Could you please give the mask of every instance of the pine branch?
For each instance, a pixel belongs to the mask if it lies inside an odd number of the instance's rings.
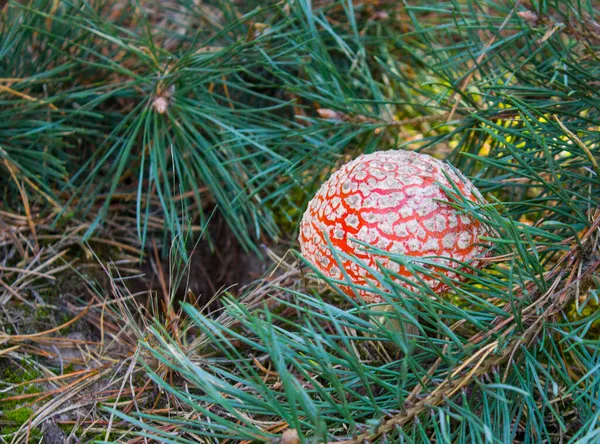
[[[439,384],[434,391],[421,397],[418,402],[405,404],[406,408],[402,413],[386,420],[373,431],[363,433],[348,440],[335,440],[330,442],[341,444],[359,444],[373,441],[398,427],[402,427],[410,423],[433,406],[441,405],[459,391],[467,387],[480,377],[503,367],[507,369],[521,347],[529,347],[532,342],[540,339],[545,322],[559,315],[577,296],[580,292],[586,293],[592,286],[591,278],[600,268],[600,256],[596,255],[583,260],[584,252],[577,246],[570,250],[560,259],[559,264],[548,276],[549,281],[554,280],[554,285],[544,294],[530,294],[531,305],[525,309],[522,323],[530,326],[522,333],[512,336],[507,345],[499,339],[488,343],[463,362],[460,367]],[[471,338],[468,346],[474,346],[502,329],[504,335],[510,336],[510,331],[515,328],[514,319],[501,317],[495,319],[489,332]],[[593,245],[597,246],[598,239],[595,232],[600,226],[600,209],[595,215],[591,228],[582,233],[581,243],[586,252]],[[576,270],[582,261],[585,272],[572,279],[568,279],[560,291],[556,288],[564,278],[564,270]],[[434,368],[441,364],[441,359],[432,364]]]

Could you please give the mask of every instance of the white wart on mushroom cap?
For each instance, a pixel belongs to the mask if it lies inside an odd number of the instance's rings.
[[[417,279],[407,269],[384,256],[372,254],[351,239],[356,239],[388,252],[417,257],[438,256],[468,262],[482,256],[487,249],[479,243],[479,236],[486,234],[485,228],[479,221],[459,212],[450,205],[440,201],[448,201],[448,197],[440,185],[452,189],[448,177],[465,198],[474,202],[483,200],[479,192],[469,180],[456,174],[449,166],[428,155],[405,151],[386,151],[363,155],[341,167],[321,187],[310,203],[302,219],[299,238],[302,254],[327,276],[343,280],[343,275],[330,250],[326,236],[339,251],[356,256],[371,267],[376,267],[376,262],[413,281]],[[378,287],[377,281],[364,269],[349,259],[341,258],[343,267],[354,284],[365,285],[369,279]],[[425,276],[419,276],[435,291],[444,291],[444,283]],[[366,302],[381,302],[380,296],[362,289],[359,294]],[[434,258],[437,263],[450,267],[457,267],[456,263],[447,259]],[[439,268],[435,269],[451,278],[457,278],[456,273]],[[355,293],[347,286],[343,290],[352,297]],[[477,266],[479,262],[475,261],[471,264]]]

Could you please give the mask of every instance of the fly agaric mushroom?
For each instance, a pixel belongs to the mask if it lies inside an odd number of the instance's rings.
[[[335,249],[359,258],[370,267],[377,269],[377,263],[414,282],[416,278],[403,266],[386,257],[368,251],[354,239],[386,251],[416,257],[440,256],[431,260],[455,270],[459,265],[447,258],[465,262],[473,260],[472,265],[477,266],[477,258],[482,256],[486,248],[478,243],[478,237],[487,232],[481,223],[447,204],[448,197],[442,187],[452,189],[451,180],[465,198],[473,202],[484,200],[471,182],[440,161],[428,155],[405,151],[381,151],[361,156],[343,166],[326,181],[309,204],[301,223],[299,240],[303,256],[327,276],[337,279],[345,279],[328,245],[327,236]],[[367,270],[348,258],[338,255],[345,271],[354,284],[364,286],[370,281],[379,288],[378,282]],[[380,296],[372,292],[360,289],[357,294],[368,303],[384,302]],[[421,279],[436,292],[445,290],[445,284],[422,274]],[[440,267],[435,270],[451,278],[457,278],[457,273]],[[349,286],[341,286],[349,296],[356,296]]]

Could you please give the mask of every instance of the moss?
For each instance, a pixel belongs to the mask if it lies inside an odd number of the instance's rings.
[[[28,364],[26,361],[21,364],[21,367],[17,367],[9,365],[0,366],[0,380],[5,384],[21,384],[25,382],[37,379],[41,376],[31,364]],[[21,403],[18,401],[5,401],[4,399],[19,395],[38,393],[42,391],[34,384],[25,384],[17,387],[13,391],[0,393],[0,409],[5,411],[18,408],[16,407]]]
[[[3,398],[8,398],[19,395],[26,394],[40,393],[41,391],[36,387],[32,385],[25,389],[21,388],[21,389],[9,394],[7,393],[0,394],[0,409],[7,411],[11,410],[16,409],[20,402],[21,401],[13,400],[7,401]]]
[[[101,433],[97,434],[96,434],[91,437],[90,437],[88,442],[92,443],[101,442],[111,441],[110,435],[109,434],[109,438],[107,441],[105,434]]]
[[[22,425],[27,423],[34,413],[31,408],[21,407],[8,411],[4,411],[0,418],[5,424],[8,423],[8,425],[4,425],[1,430],[3,436],[15,434],[20,429]],[[29,432],[29,442],[34,442],[38,441],[42,438],[42,434],[39,428],[32,428]]]
[[[71,433],[73,429],[73,425],[69,424],[57,424],[57,425],[67,436]]]
[[[587,304],[582,310],[578,310],[577,302],[573,302],[566,308],[567,318],[570,323],[571,322],[580,321],[589,317],[597,313],[600,308],[600,303],[593,301]],[[586,331],[585,339],[592,340],[596,340],[600,339],[600,320],[597,319],[592,322],[590,328]]]
[[[29,442],[38,442],[44,437],[40,429],[36,427],[29,430]],[[0,436],[14,435],[18,431],[21,426],[5,426],[1,429]]]
[[[31,408],[22,407],[12,410],[3,412],[2,417],[7,421],[13,422],[19,426],[27,422],[34,412]]]
[[[0,397],[0,408],[7,410],[11,409],[15,409],[19,403],[18,401],[6,401]],[[4,397],[8,397],[10,396],[6,396]]]
[[[271,208],[273,215],[274,222],[278,226],[281,233],[291,233],[295,231],[299,220],[301,219],[308,195],[313,195],[312,191],[316,191],[317,186],[313,184],[312,189],[308,193],[302,188],[298,187],[293,189],[286,195],[286,199]]]
[[[71,318],[68,313],[63,312],[60,317],[60,324],[62,325],[68,322]]]
[[[36,321],[42,321],[48,319],[51,315],[52,314],[50,309],[44,306],[40,306],[35,309],[34,316]]]
[[[39,388],[33,384],[20,386],[10,392],[0,393],[0,410],[2,410],[2,414],[0,414],[0,423],[4,424],[0,428],[0,436],[12,435],[20,429],[23,424],[26,424],[34,413],[33,409],[26,407],[18,407],[23,401],[5,401],[4,398],[25,394],[30,394],[42,392]],[[29,380],[36,379],[39,375],[25,362],[23,365],[24,369],[11,367],[4,368],[1,373],[4,382],[13,383],[20,383]],[[30,442],[39,442],[42,437],[41,429],[37,428],[33,428],[29,430]]]
[[[39,372],[35,368],[35,367],[26,361],[22,361],[20,367],[16,368],[12,366],[7,366],[2,369],[0,367],[1,377],[2,381],[8,383],[16,384],[24,382],[31,380],[36,379],[40,376]]]
[[[70,222],[74,219],[76,215],[74,211],[64,212],[63,215],[56,222],[56,229],[60,231],[67,228],[68,227]]]

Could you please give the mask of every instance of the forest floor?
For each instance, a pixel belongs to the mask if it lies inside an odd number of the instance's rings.
[[[217,215],[208,227],[217,243],[213,248],[200,241],[181,270],[175,270],[184,261],[172,258],[176,265],[158,249],[156,239],[150,241],[146,254],[139,250],[134,240],[123,244],[122,238],[109,231],[83,244],[76,234],[81,231],[74,222],[55,230],[33,216],[9,214],[0,211],[3,228],[0,242],[3,260],[0,267],[12,284],[0,287],[0,322],[6,333],[0,334],[2,349],[0,359],[0,439],[5,442],[36,442],[39,438],[50,444],[116,439],[130,430],[132,426],[116,419],[103,409],[117,407],[127,412],[134,408],[140,411],[157,412],[168,407],[169,401],[159,395],[155,384],[148,379],[138,358],[140,353],[137,340],[147,334],[146,328],[156,322],[176,334],[186,316],[176,312],[180,300],[186,300],[207,314],[218,315],[221,295],[237,296],[272,267],[271,276],[278,275],[275,253],[264,247],[271,257],[261,257],[242,249],[231,231]],[[18,267],[4,267],[5,263],[16,260]]]

